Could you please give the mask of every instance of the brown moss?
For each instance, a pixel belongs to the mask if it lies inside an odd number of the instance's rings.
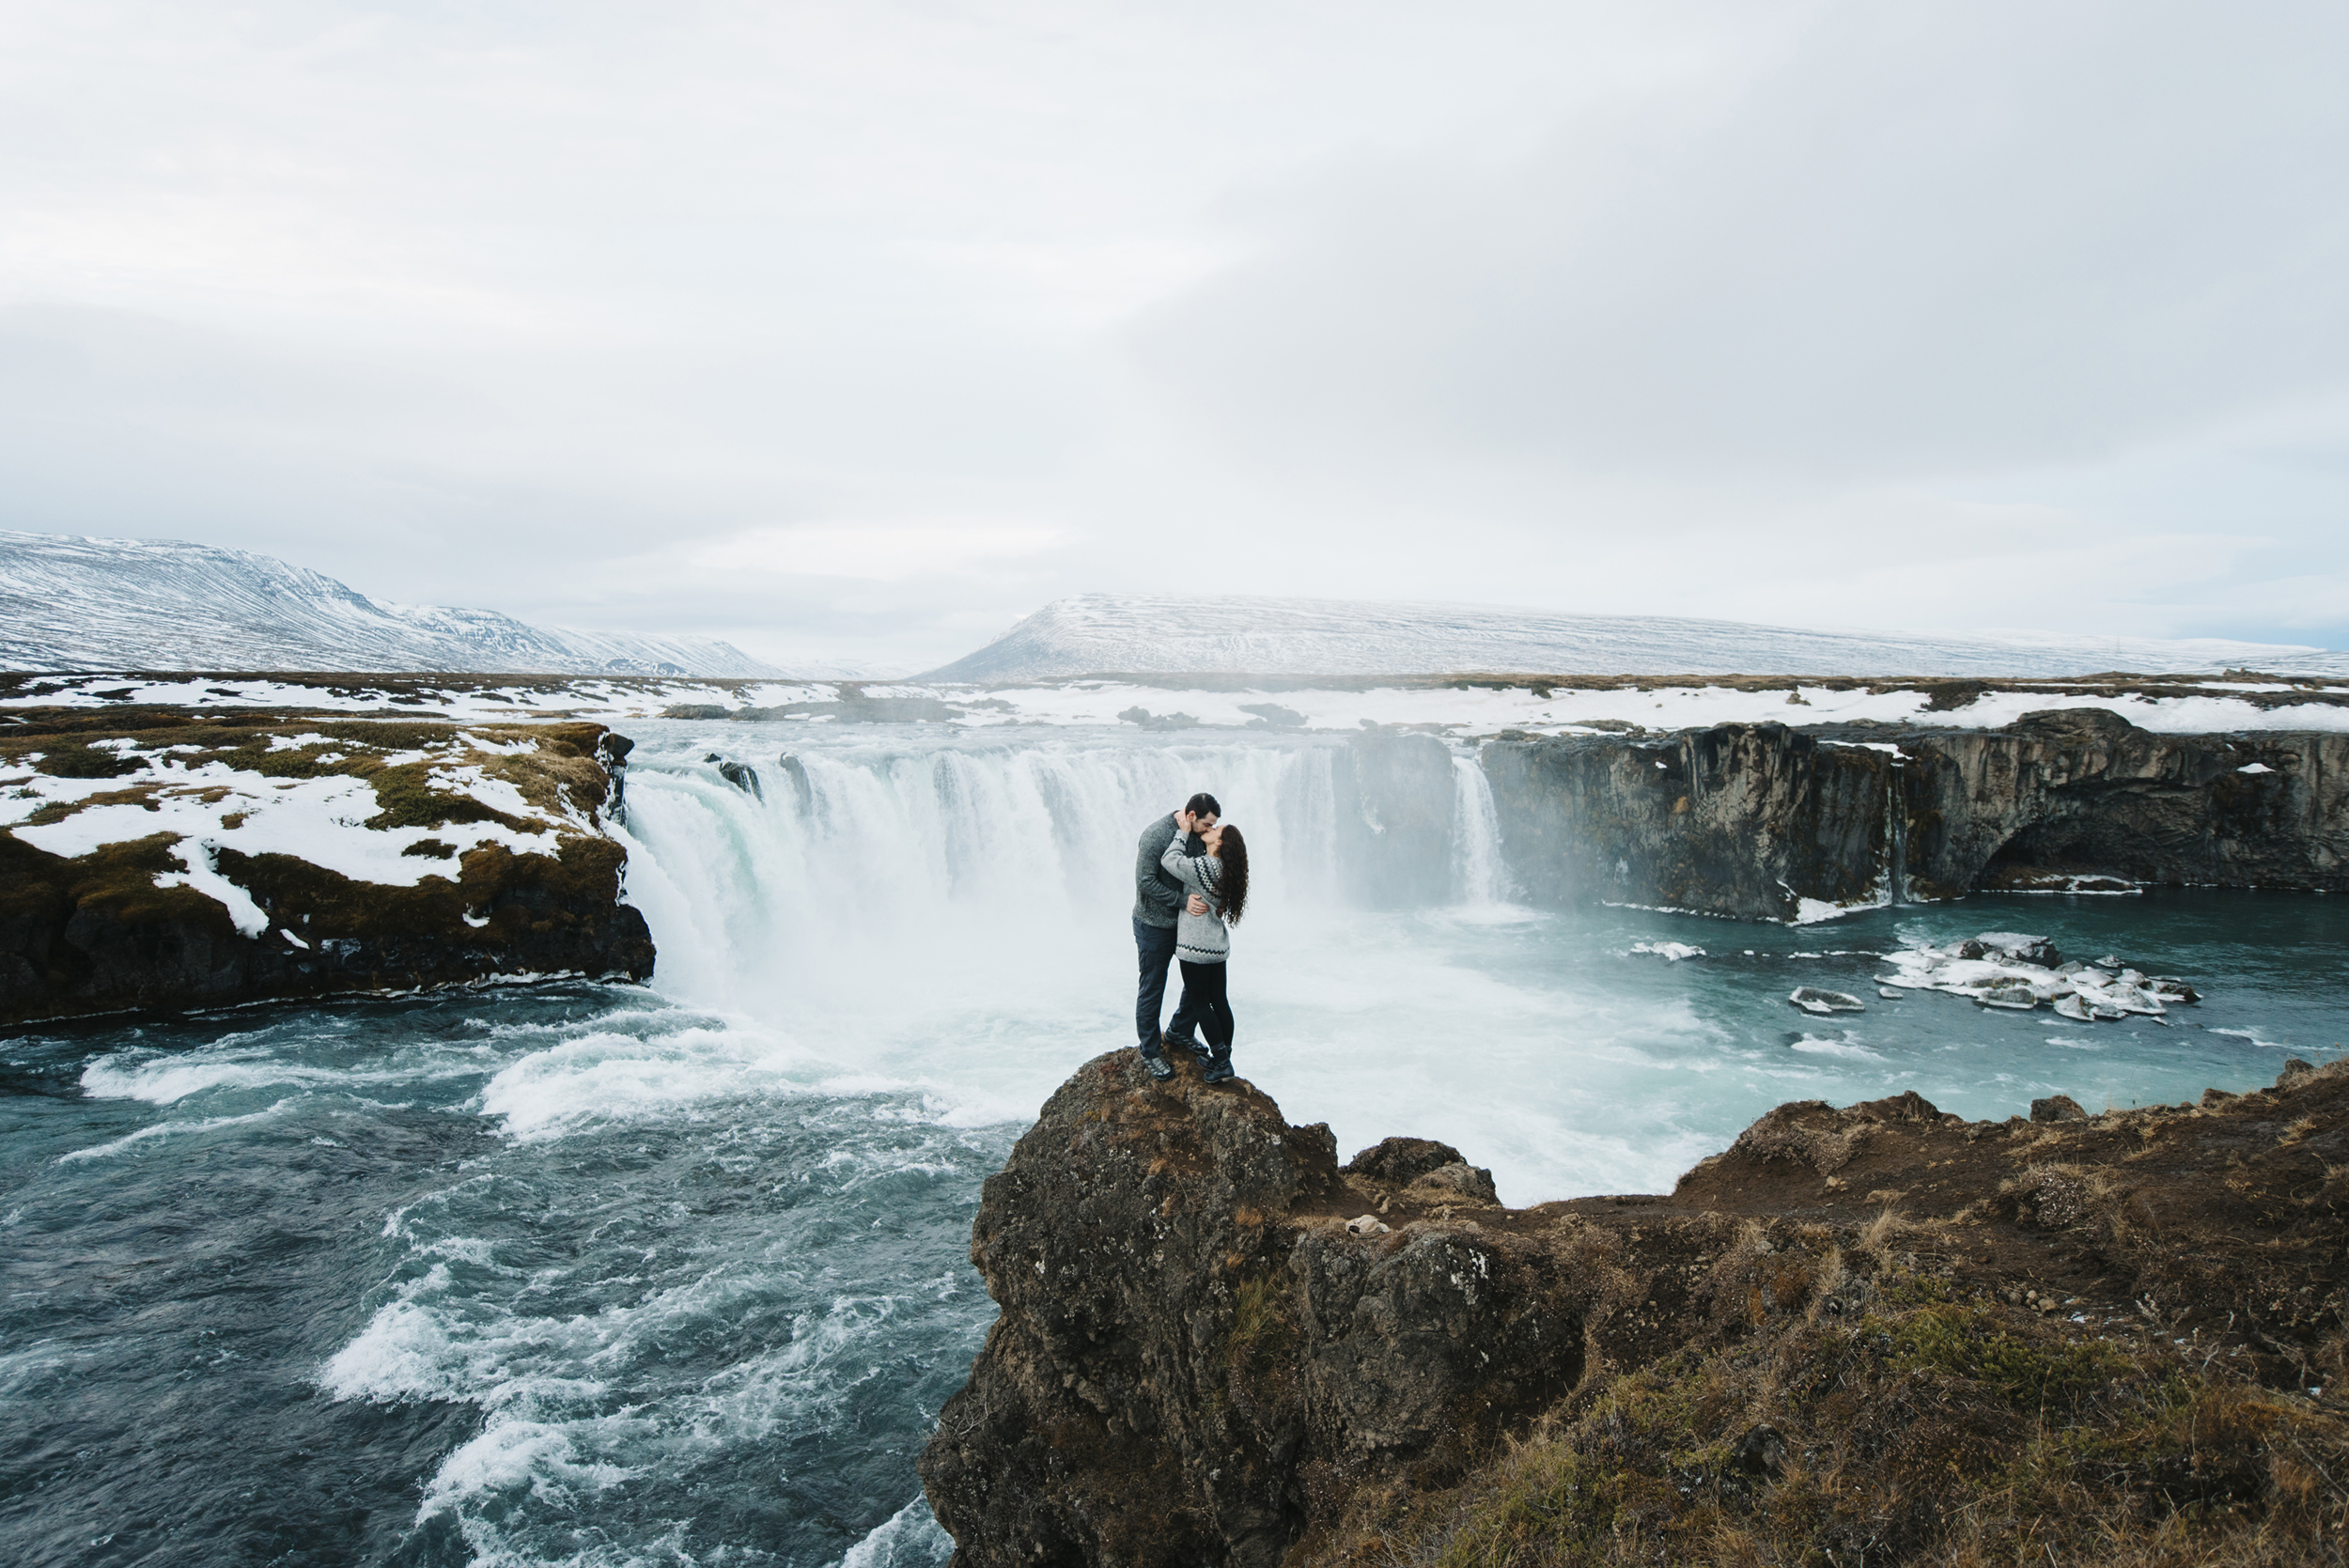
[[[1892,1365],[1905,1371],[1928,1371],[1971,1381],[1999,1400],[2025,1410],[2068,1410],[2129,1370],[2128,1358],[2111,1345],[2009,1331],[2002,1315],[1982,1307],[1956,1303],[1932,1306],[1902,1315],[1890,1323],[1864,1326],[1889,1336]]]
[[[75,738],[53,740],[42,748],[32,765],[39,772],[54,777],[86,780],[121,777],[142,769],[145,761],[134,755],[125,755],[111,748],[94,748]]]
[[[1298,1328],[1287,1312],[1287,1293],[1279,1281],[1262,1276],[1242,1281],[1236,1292],[1233,1323],[1225,1343],[1227,1363],[1234,1375],[1247,1377],[1260,1371],[1285,1371],[1289,1351],[1298,1340]]]
[[[87,809],[111,805],[138,805],[149,811],[160,811],[160,806],[154,798],[158,785],[144,784],[119,790],[100,791],[78,800],[52,801],[39,808],[23,820],[26,826],[45,826],[58,822]]]
[[[470,798],[435,789],[430,778],[433,763],[416,763],[377,768],[369,777],[381,809],[364,824],[369,829],[432,828],[469,822],[493,822],[520,831],[532,831],[537,827]]]
[[[341,740],[385,751],[437,751],[450,748],[457,743],[458,726],[404,720],[353,720],[317,723],[315,732]]]

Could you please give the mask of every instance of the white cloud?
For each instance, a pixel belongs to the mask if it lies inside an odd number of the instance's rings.
[[[1055,530],[974,520],[919,523],[818,524],[753,530],[694,544],[682,552],[682,566],[692,573],[797,578],[833,577],[889,582],[927,575],[968,575],[984,568],[1030,557],[1061,542]]]
[[[1653,104],[1605,126],[1570,122],[1528,156],[1480,168],[1470,148],[1430,148],[1289,183],[1269,224],[1286,243],[1167,311],[1142,345],[1202,411],[1254,451],[1326,448],[1345,460],[1430,447],[1598,472],[1878,481],[2101,458],[2349,381],[2349,219],[2319,194],[2319,169],[2349,160],[2349,103],[2326,64],[2349,45],[2349,19],[2313,8],[1983,5],[1841,8],[1818,20],[1779,70]]]

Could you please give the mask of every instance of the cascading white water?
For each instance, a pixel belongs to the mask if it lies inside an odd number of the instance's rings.
[[[1570,1141],[1529,1102],[1496,1117],[1488,1093],[1525,1073],[1548,1094],[1551,1044],[1582,1010],[1579,999],[1490,968],[1481,955],[1509,928],[1534,929],[1548,918],[1506,905],[1491,794],[1472,759],[1458,758],[1435,820],[1450,822],[1452,903],[1416,909],[1365,909],[1347,895],[1362,880],[1346,860],[1384,846],[1358,802],[1344,746],[1322,738],[1279,737],[1171,746],[1157,737],[1027,733],[1011,745],[962,735],[644,726],[629,785],[630,890],[660,944],[660,989],[740,1018],[735,1036],[758,1065],[810,1087],[914,1086],[958,1122],[1024,1120],[1079,1061],[1132,1040],[1134,843],[1143,825],[1206,788],[1250,843],[1252,886],[1231,961],[1239,1068],[1262,1087],[1363,1142],[1400,1129],[1474,1143],[1503,1177],[1552,1191],[1622,1186],[1626,1165],[1666,1175],[1691,1145],[1678,1128],[1638,1133],[1621,1118]],[[715,746],[760,769],[763,800],[726,782],[705,758]],[[1610,1024],[1618,1041],[1681,1027],[1677,1017]],[[779,766],[767,737],[788,737],[806,789]]]
[[[1507,877],[1501,855],[1499,827],[1489,782],[1474,757],[1454,757],[1455,786],[1452,840],[1455,897],[1464,905],[1489,907],[1502,903],[1507,893]]]
[[[1142,827],[1204,787],[1217,794],[1249,845],[1259,926],[1285,908],[1334,897],[1332,750],[1324,746],[1174,749],[1076,745],[914,751],[879,743],[793,753],[807,784],[805,800],[773,763],[763,764],[763,800],[722,779],[712,765],[651,762],[633,770],[627,831],[640,851],[631,857],[630,896],[662,932],[662,986],[700,1002],[759,1011],[824,997],[869,1002],[876,986],[925,987],[954,974],[984,988],[988,973],[1028,974],[1057,966],[1068,952],[1130,945],[1124,916],[1132,900],[1135,840]]]

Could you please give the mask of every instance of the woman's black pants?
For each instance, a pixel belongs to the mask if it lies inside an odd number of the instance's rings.
[[[1182,995],[1168,1032],[1177,1040],[1185,1039],[1195,1026],[1217,1060],[1229,1057],[1235,1032],[1235,1021],[1226,992],[1226,963],[1197,963],[1178,959],[1183,985]]]

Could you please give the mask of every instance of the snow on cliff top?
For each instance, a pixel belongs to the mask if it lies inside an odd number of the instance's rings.
[[[162,706],[208,710],[271,708],[500,723],[568,717],[634,724],[681,711],[771,718],[784,726],[892,723],[888,702],[912,698],[933,709],[905,722],[946,722],[969,729],[1012,726],[1120,727],[1137,722],[1154,730],[1352,731],[1366,723],[1431,726],[1463,741],[1515,730],[1544,736],[1628,724],[1654,734],[1720,724],[1774,722],[1801,726],[1858,723],[1996,729],[2037,709],[2103,708],[2162,734],[2349,730],[2349,706],[2334,681],[2287,682],[2228,678],[2151,682],[2118,690],[2100,682],[2046,681],[2014,689],[1995,685],[1953,704],[1947,691],[1900,680],[1774,684],[1750,689],[1703,680],[1557,686],[1522,678],[1513,686],[1460,689],[1447,683],[1349,681],[1318,688],[1310,680],[1195,687],[1177,681],[1050,678],[1021,686],[811,681],[794,683],[614,677],[506,683],[452,676],[448,681],[194,676],[60,675],[0,682],[0,737],[19,708]]]
[[[1483,672],[1560,675],[1767,675],[2050,677],[2119,670],[2166,674],[2242,666],[2296,674],[2349,674],[2349,655],[2291,645],[2043,634],[1979,635],[1817,630],[1672,617],[1579,615],[1463,605],[1286,598],[1175,598],[1086,595],[1055,601],[1023,620],[995,643],[920,678],[949,681],[1012,682],[1093,674],[1395,675]]]
[[[335,580],[269,556],[169,539],[128,540],[0,531],[0,668],[40,671],[139,670],[454,672],[771,676],[781,673],[721,641],[539,628],[487,610],[402,605],[372,599]]]

